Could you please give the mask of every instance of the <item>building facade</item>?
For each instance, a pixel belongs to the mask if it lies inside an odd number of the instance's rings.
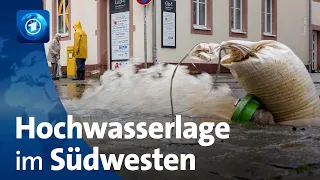
[[[146,58],[149,66],[156,62],[163,63],[178,63],[195,44],[202,42],[208,42],[219,43],[223,41],[234,39],[257,41],[264,39],[276,40],[290,47],[304,63],[306,67],[315,70],[320,68],[320,0],[199,0],[175,0],[174,14],[163,10],[172,5],[173,0],[154,0],[146,6],[146,20],[144,16],[144,6],[139,4],[136,0],[43,0],[43,7],[51,13],[51,38],[57,33],[62,34],[61,64],[64,68],[67,64],[67,46],[73,46],[73,31],[72,26],[75,21],[80,20],[88,36],[88,49],[87,70],[104,72],[105,70],[117,68],[119,64],[125,64],[124,60],[128,59],[144,63]],[[192,72],[203,71],[214,73],[217,67],[216,62],[205,63],[190,59],[184,62],[190,67]],[[146,21],[146,35],[144,25]],[[143,38],[146,37],[146,46]],[[47,51],[48,44],[45,45]]]

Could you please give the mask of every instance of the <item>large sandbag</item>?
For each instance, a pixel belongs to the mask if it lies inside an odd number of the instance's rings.
[[[254,42],[234,40],[221,43],[224,47],[228,46],[225,56],[221,60],[222,66],[223,66],[229,69],[240,85],[243,88],[249,93],[251,93],[259,98],[266,107],[274,116],[276,122],[282,122],[296,119],[313,118],[320,117],[320,100],[317,94],[315,86],[309,74],[302,61],[295,55],[293,51],[286,46],[276,41],[264,41]]]

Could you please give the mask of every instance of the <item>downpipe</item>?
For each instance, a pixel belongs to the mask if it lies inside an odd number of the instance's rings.
[[[309,66],[308,70],[309,68],[309,73],[313,72],[312,71],[312,43],[313,39],[312,34],[313,34],[312,25],[312,0],[309,0]]]
[[[153,0],[153,65],[156,65],[157,61],[157,36],[156,38],[157,28],[156,30],[157,26],[156,24],[157,22],[157,17],[156,15],[157,11],[156,0]]]

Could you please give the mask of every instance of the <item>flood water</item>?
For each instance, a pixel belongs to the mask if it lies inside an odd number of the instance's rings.
[[[193,153],[196,157],[197,170],[192,172],[158,172],[154,171],[144,172],[130,172],[123,170],[116,173],[124,179],[151,179],[155,180],[172,179],[183,179],[187,180],[200,179],[281,179],[287,177],[294,179],[313,179],[320,179],[320,158],[319,154],[320,142],[320,128],[308,127],[293,128],[289,126],[276,126],[260,127],[252,124],[248,125],[234,124],[230,123],[231,129],[230,139],[223,141],[216,141],[214,145],[207,148],[195,145],[170,143],[150,139],[140,140],[112,140],[108,139],[98,140],[86,140],[89,146],[98,146],[103,154],[142,154],[149,153],[158,148],[165,154],[175,153],[173,154]],[[69,115],[73,115],[82,122],[119,122],[124,123],[129,122],[166,122],[171,121],[170,90],[170,81],[174,66],[165,66],[159,65],[136,74],[134,67],[128,67],[119,71],[108,71],[99,79],[79,82],[65,79],[55,82],[59,95]],[[226,121],[234,110],[233,104],[236,99],[246,94],[233,80],[227,78],[220,81],[218,89],[212,90],[213,77],[205,73],[196,77],[191,75],[182,67],[178,71],[174,80],[173,87],[174,107],[175,113],[183,116],[182,120],[200,123],[204,121]],[[320,86],[315,84],[319,91]]]
[[[57,89],[60,96],[61,97],[65,97],[65,98],[70,100],[73,99],[81,99],[82,96],[84,92],[88,87],[89,85],[84,84],[68,83],[69,84],[64,84],[60,86]]]
[[[137,73],[134,66],[128,66],[117,71],[108,71],[101,77],[99,82],[93,83],[89,86],[84,84],[69,84],[62,86],[60,94],[67,93],[67,97],[75,97],[72,99],[63,100],[63,103],[68,112],[80,116],[85,115],[93,111],[102,110],[110,112],[118,115],[139,113],[140,114],[150,114],[164,116],[171,114],[170,87],[170,82],[175,65],[167,65],[165,66],[161,64]],[[180,67],[176,73],[172,86],[174,111],[177,114],[190,117],[218,117],[229,120],[234,110],[234,104],[237,99],[233,94],[231,88],[225,84],[221,84],[213,89],[213,77],[208,74],[202,74],[198,76],[190,75],[185,67]]]

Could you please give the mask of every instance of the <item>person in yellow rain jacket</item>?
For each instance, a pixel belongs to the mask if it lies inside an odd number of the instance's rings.
[[[74,35],[74,39],[73,56],[74,57],[76,58],[77,70],[77,77],[73,80],[84,80],[85,78],[85,64],[87,57],[87,35],[83,29],[81,24],[80,21],[76,21],[73,27],[75,31]]]

